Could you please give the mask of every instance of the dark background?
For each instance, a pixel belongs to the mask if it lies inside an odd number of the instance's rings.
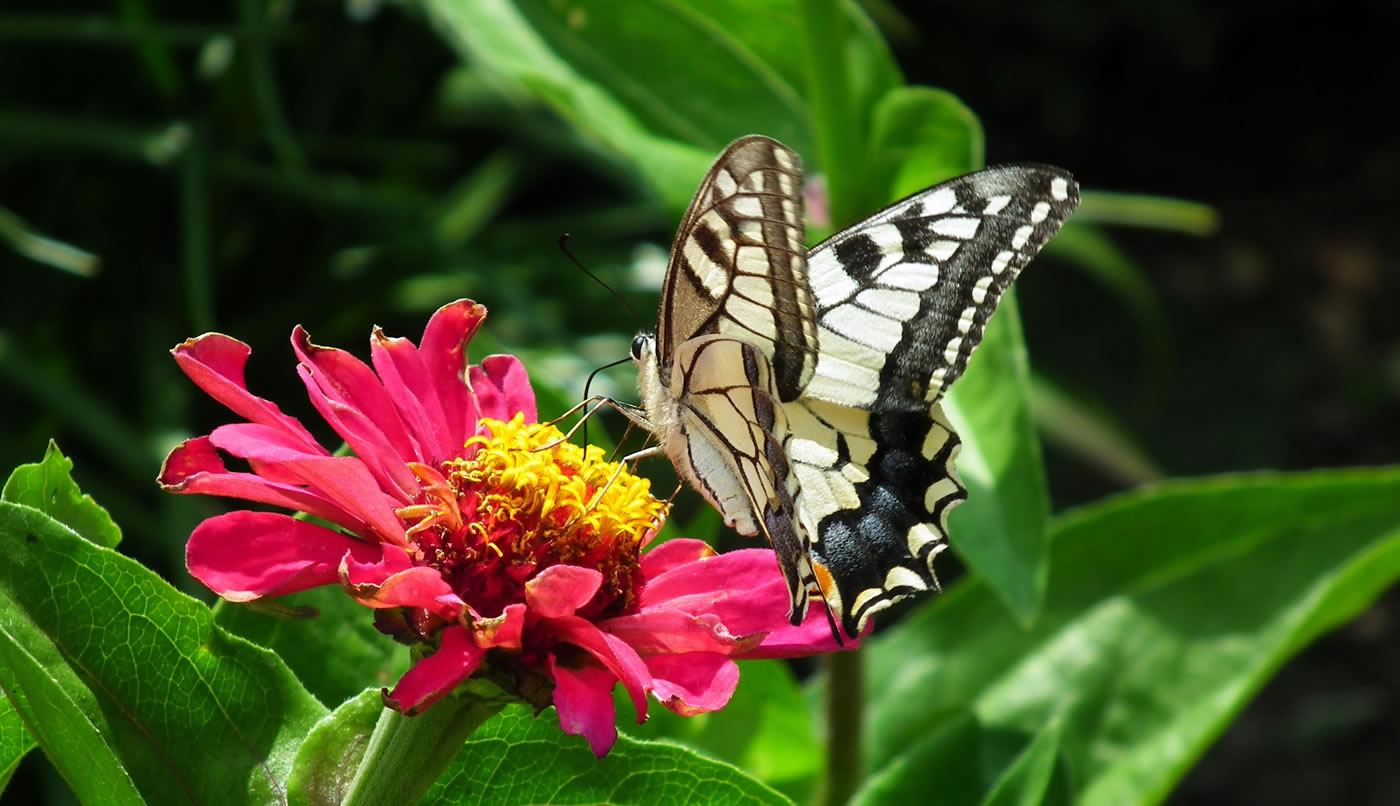
[[[301,400],[286,335],[300,321],[323,343],[362,349],[370,322],[415,337],[427,311],[456,296],[472,296],[492,308],[491,334],[509,348],[588,343],[621,356],[634,325],[604,292],[565,270],[553,239],[572,230],[574,252],[646,312],[650,292],[629,287],[627,264],[637,243],[668,244],[673,224],[630,178],[581,144],[547,110],[506,105],[485,90],[411,10],[385,6],[365,22],[348,19],[343,3],[301,3],[259,35],[260,3],[7,4],[0,14],[0,206],[42,233],[101,256],[101,273],[86,280],[25,259],[0,241],[1,465],[37,460],[51,435],[77,463],[77,478],[127,530],[123,549],[181,583],[180,542],[211,504],[162,496],[150,481],[172,443],[221,422],[220,408],[196,395],[165,354],[180,339],[213,328],[252,343],[251,387],[275,401]],[[1154,335],[1100,280],[1053,260],[1020,281],[1022,314],[1036,370],[1118,420],[1169,476],[1390,463],[1400,460],[1400,270],[1395,255],[1400,212],[1400,137],[1391,119],[1400,73],[1394,51],[1400,20],[1396,4],[1066,2],[872,4],[911,83],[939,86],[960,95],[984,122],[988,162],[1035,160],[1070,167],[1086,188],[1176,196],[1213,205],[1222,224],[1209,238],[1115,227],[1110,235],[1143,273],[1164,326]],[[1393,592],[1362,618],[1308,650],[1279,674],[1178,789],[1175,802],[1400,803],[1400,631]],[[1072,451],[1050,447],[1046,452],[1057,511],[1121,489],[1124,483]],[[442,208],[472,175],[501,179],[475,216],[444,235]],[[110,20],[146,18],[169,28],[161,45],[112,33]],[[206,43],[233,31],[234,60],[202,80],[194,66],[219,54]],[[278,96],[292,146],[268,136],[268,93]],[[80,15],[92,25],[44,26],[56,14]],[[162,158],[160,133],[179,156]]]

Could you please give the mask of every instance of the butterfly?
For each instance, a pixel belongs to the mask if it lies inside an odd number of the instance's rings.
[[[814,595],[825,603],[834,636],[861,634],[871,615],[900,600],[937,588],[933,558],[947,548],[947,513],[967,497],[953,465],[961,442],[940,409],[939,399],[962,373],[1002,293],[1078,205],[1078,187],[1067,171],[1043,165],[1005,165],[971,173],[913,194],[809,249],[805,245],[803,177],[799,155],[768,137],[746,136],[728,145],[701,182],[676,234],[662,292],[656,332],[639,334],[632,343],[642,406],[623,409],[633,421],[650,430],[676,469],[741,535],[764,535],[772,545],[788,587],[791,623],[800,624]]]

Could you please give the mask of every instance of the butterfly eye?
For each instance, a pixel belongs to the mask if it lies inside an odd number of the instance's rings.
[[[647,336],[639,334],[633,338],[631,346],[631,355],[634,360],[639,361],[642,359],[643,351],[647,342]]]

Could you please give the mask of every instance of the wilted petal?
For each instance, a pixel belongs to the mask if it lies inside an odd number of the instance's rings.
[[[479,414],[476,399],[466,381],[466,347],[487,315],[485,307],[464,298],[442,307],[435,312],[426,325],[420,345],[420,352],[428,368],[449,429],[449,437],[459,450],[469,436],[474,435]]]
[[[476,645],[466,630],[458,625],[443,630],[441,643],[436,652],[420,661],[405,673],[392,692],[384,695],[385,706],[411,715],[420,713],[469,677],[479,666],[486,651]]]
[[[709,653],[659,655],[648,658],[647,663],[653,679],[653,696],[667,708],[680,715],[689,716],[719,710],[728,704],[738,684],[739,670],[736,664],[724,655]]]
[[[527,608],[522,604],[513,604],[505,607],[502,616],[491,618],[474,617],[471,626],[477,645],[485,648],[499,647],[505,649],[517,650],[521,648]]]
[[[567,734],[584,736],[596,757],[601,758],[606,755],[617,739],[616,714],[611,693],[617,679],[606,670],[593,667],[572,669],[559,665],[551,655],[549,662],[550,673],[555,682],[553,701],[559,717],[561,729]]]
[[[276,404],[251,394],[246,387],[244,368],[251,351],[247,344],[220,333],[207,333],[177,345],[171,352],[180,368],[202,390],[237,414],[252,422],[259,423],[282,431],[298,440],[306,450],[325,452],[297,419],[284,414]]]
[[[538,421],[535,397],[524,366],[512,355],[493,355],[483,359],[481,366],[470,367],[470,381],[480,407],[480,416],[505,421],[511,420],[517,412],[523,413],[526,424]]]
[[[566,565],[556,565],[544,569],[525,584],[526,603],[531,610],[543,617],[554,618],[573,615],[575,611],[590,601],[600,588],[603,578],[601,573],[595,569]]]
[[[193,532],[187,545],[186,560],[190,573],[219,595],[231,601],[249,601],[265,596],[288,594],[336,582],[338,566],[347,554],[358,560],[369,561],[379,557],[380,547],[359,541],[320,526],[275,513],[239,511],[204,520]]]

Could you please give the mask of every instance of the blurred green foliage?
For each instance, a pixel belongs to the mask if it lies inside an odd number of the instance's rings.
[[[152,479],[169,447],[228,419],[179,375],[166,352],[185,337],[216,329],[251,343],[250,384],[334,444],[303,400],[286,336],[298,322],[325,345],[362,346],[372,324],[413,337],[433,308],[466,295],[493,311],[472,353],[516,352],[530,368],[546,417],[580,399],[589,369],[624,355],[632,332],[650,323],[672,227],[714,154],[737,135],[767,133],[798,149],[830,190],[832,226],[840,227],[902,195],[980,165],[986,149],[978,116],[945,90],[907,85],[882,31],[911,31],[886,5],[814,0],[613,3],[608,0],[439,0],[302,4],[241,0],[230,7],[164,8],[140,0],[95,9],[7,8],[0,15],[0,363],[6,393],[0,467],[36,461],[52,436],[75,460],[82,497],[57,451],[12,477],[0,515],[0,540],[16,561],[0,577],[7,709],[0,709],[0,763],[8,776],[38,741],[79,796],[258,800],[288,780],[298,742],[316,719],[362,720],[373,706],[330,708],[392,680],[407,660],[340,597],[304,596],[322,620],[281,620],[221,604],[212,615],[161,580],[200,596],[182,571],[182,546],[193,525],[222,504],[159,494]],[[949,408],[967,443],[962,469],[974,496],[954,517],[953,545],[969,572],[869,641],[865,686],[838,691],[809,666],[750,665],[730,710],[685,720],[666,713],[632,730],[603,769],[543,719],[508,711],[471,740],[433,802],[532,801],[560,791],[553,778],[483,779],[482,769],[533,769],[584,781],[570,797],[642,802],[660,792],[698,802],[852,797],[863,804],[930,796],[957,803],[1159,802],[1277,668],[1318,634],[1354,616],[1400,574],[1400,493],[1394,471],[1224,477],[1167,483],[1054,517],[1035,429],[1117,485],[1155,481],[1170,472],[1098,401],[1121,389],[1078,389],[1030,373],[1015,304],[1000,314]],[[1140,389],[1162,388],[1173,340],[1152,282],[1098,227],[1116,223],[1201,234],[1216,226],[1212,210],[1185,202],[1087,190],[1082,211],[1040,262],[1079,270],[1127,312],[1128,339],[1142,343]],[[697,496],[682,494],[673,521],[682,533],[734,544]],[[81,638],[98,623],[151,653],[107,655]],[[572,253],[641,312],[639,322],[558,250],[564,232]],[[632,399],[628,369],[604,374],[592,390]],[[818,726],[846,709],[865,732],[835,733]],[[40,583],[60,571],[70,589],[105,591],[90,601]],[[201,763],[211,754],[241,760],[216,776]],[[655,781],[655,788],[615,789],[613,775]],[[64,730],[19,729],[37,714]],[[205,772],[172,785],[167,768]],[[666,468],[645,467],[669,491]]]

